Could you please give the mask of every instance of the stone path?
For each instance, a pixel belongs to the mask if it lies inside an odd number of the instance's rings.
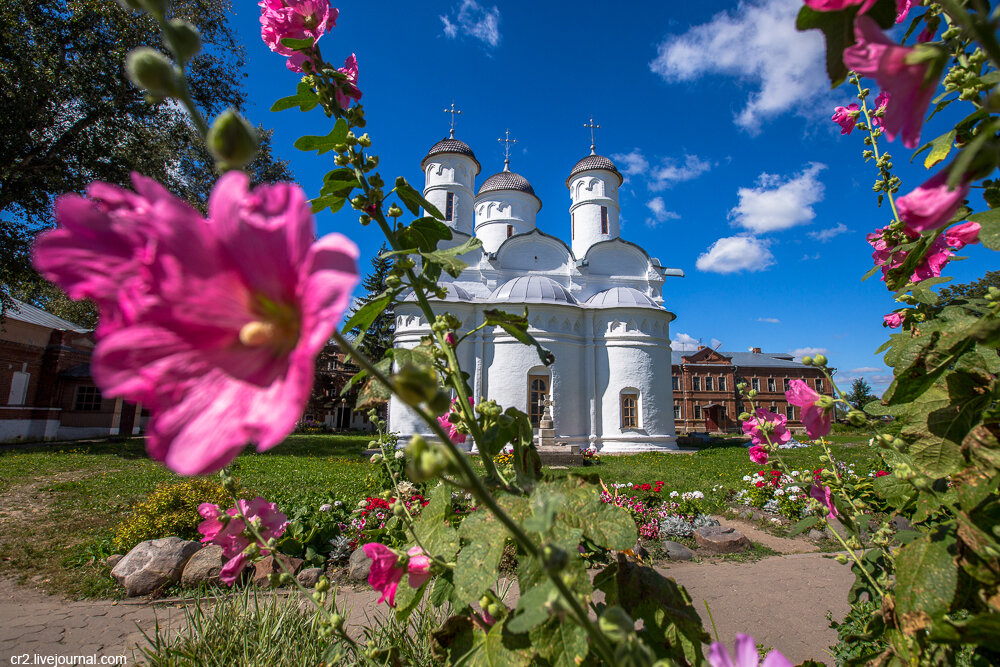
[[[847,612],[846,594],[853,579],[847,568],[820,554],[795,554],[764,559],[753,563],[722,562],[716,563],[673,562],[659,570],[686,587],[711,634],[711,625],[704,607],[707,600],[721,639],[731,644],[737,632],[752,634],[759,643],[781,650],[794,664],[806,659],[829,660],[825,649],[837,639],[824,617],[827,608],[839,619]],[[182,603],[154,603],[139,601],[67,601],[0,579],[0,666],[11,664],[11,658],[22,654],[57,655],[126,655],[130,665],[137,661],[136,647],[145,646],[142,630],[152,635],[157,619],[161,627],[180,628],[184,620]],[[369,589],[342,589],[338,595],[339,605],[352,609],[351,619],[359,622],[375,611],[376,594]]]

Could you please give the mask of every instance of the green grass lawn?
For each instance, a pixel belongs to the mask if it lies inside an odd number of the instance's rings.
[[[141,440],[126,441],[0,450],[0,574],[33,579],[47,589],[77,597],[110,596],[117,594],[102,560],[108,553],[112,529],[128,515],[130,508],[161,483],[178,477],[146,456]],[[372,467],[361,451],[367,447],[368,435],[296,435],[265,454],[249,450],[234,461],[233,473],[246,495],[262,495],[288,510],[304,504],[316,506],[337,498],[351,504],[375,490],[368,479]],[[703,491],[708,507],[718,508],[725,492],[711,493],[714,486],[735,490],[742,485],[741,477],[761,468],[749,461],[745,447],[735,444],[704,449],[690,454],[649,453],[624,456],[603,456],[599,466],[551,471],[556,474],[576,472],[599,475],[606,483],[664,481],[665,491]],[[867,446],[833,445],[836,457],[852,464],[860,475],[879,465],[878,453]],[[812,469],[820,466],[821,447],[782,451],[781,455],[791,467]]]

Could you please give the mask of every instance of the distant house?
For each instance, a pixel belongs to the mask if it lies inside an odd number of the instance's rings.
[[[787,403],[785,393],[791,380],[800,379],[820,394],[829,394],[832,388],[819,370],[794,361],[792,355],[762,352],[760,348],[753,348],[748,352],[725,352],[702,347],[696,351],[686,352],[672,351],[672,381],[674,422],[677,433],[735,431],[740,429],[739,414],[749,410],[749,404],[740,398],[736,385],[743,382],[757,391],[756,405],[786,417],[789,430],[796,433],[804,431],[800,409]]]
[[[342,390],[359,369],[335,343],[329,342],[317,356],[315,367],[315,383],[303,417],[304,420],[318,422],[333,430],[349,430],[370,431],[374,430],[374,424],[370,421],[367,410],[354,410],[360,385],[356,385],[345,397],[341,395]],[[384,417],[385,407],[381,405],[379,411]]]
[[[0,327],[0,442],[28,439],[70,439],[139,433],[144,419],[141,408],[118,399],[105,399],[91,377],[90,361],[94,346],[93,332],[28,304],[15,300],[13,306],[5,311],[5,320]]]

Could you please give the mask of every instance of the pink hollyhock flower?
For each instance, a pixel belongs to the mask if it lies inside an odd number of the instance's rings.
[[[931,245],[929,250],[922,261],[920,265],[918,265],[910,279],[912,282],[916,283],[929,278],[940,276],[943,269],[953,255],[953,251],[947,247],[946,239],[940,235]]]
[[[933,40],[939,27],[937,23],[928,22],[916,38],[919,43],[926,43]]]
[[[262,40],[273,51],[290,58],[285,65],[292,71],[303,72],[302,63],[309,57],[304,53],[285,46],[280,41],[285,38],[302,39],[312,38],[315,45],[323,35],[335,26],[339,11],[331,6],[329,0],[262,0],[257,4],[261,9],[260,23]]]
[[[362,98],[362,93],[356,84],[358,77],[358,68],[356,56],[352,53],[345,61],[344,67],[337,70],[347,76],[346,81],[336,81],[335,97],[338,104],[344,110],[348,109],[351,105],[351,100],[358,100]]]
[[[936,87],[936,82],[924,82],[928,63],[907,64],[906,59],[915,50],[897,44],[884,35],[874,20],[867,16],[859,16],[855,21],[855,36],[858,42],[844,50],[843,59],[846,66],[864,76],[874,77],[881,88],[889,93],[890,99],[885,109],[884,124],[884,134],[890,141],[901,133],[904,146],[914,149],[918,145],[924,117]]]
[[[850,103],[847,107],[841,106],[835,107],[835,112],[831,118],[831,120],[839,124],[842,129],[841,134],[844,135],[850,134],[853,130],[860,112],[859,107],[857,103]]]
[[[871,124],[874,127],[882,127],[885,108],[889,101],[889,94],[882,90],[879,95],[875,98]]]
[[[281,537],[288,523],[287,516],[279,511],[275,503],[268,503],[263,497],[257,497],[249,501],[238,500],[238,508],[234,507],[224,512],[216,505],[209,503],[202,503],[199,507],[199,513],[205,520],[199,524],[198,529],[204,536],[201,541],[214,543],[222,548],[224,557],[229,559],[220,572],[220,579],[231,586],[250,560],[244,550],[252,543],[256,543],[260,548],[260,554],[267,555],[270,551],[265,548],[266,541],[273,537]],[[253,523],[264,542],[259,541],[247,526],[247,522]],[[223,515],[228,515],[228,520],[222,520]],[[236,518],[237,513],[242,514],[242,518]]]
[[[86,198],[67,193],[55,202],[56,229],[40,235],[35,246],[34,264],[46,278],[61,285],[73,297],[94,300],[103,314],[91,367],[103,394],[141,403],[151,409],[147,446],[150,456],[183,475],[204,474],[225,466],[251,441],[262,451],[279,444],[294,428],[311,393],[315,360],[347,306],[357,279],[357,247],[345,237],[333,233],[315,242],[309,203],[301,189],[291,184],[262,185],[249,192],[247,175],[233,170],[219,179],[210,198],[208,219],[150,179],[134,174],[135,194],[109,184],[93,183]]]
[[[884,325],[890,328],[900,328],[904,320],[904,313],[898,312],[894,312],[884,316]]]
[[[409,573],[408,582],[411,588],[418,588],[428,581],[431,577],[430,569],[431,561],[419,547],[413,547],[406,553],[410,556],[406,568],[396,566],[400,558],[387,547],[379,543],[368,543],[363,546],[364,553],[373,561],[368,579],[370,585],[382,594],[377,603],[387,602],[390,607],[394,607],[396,591],[404,573]]]
[[[825,435],[831,430],[831,410],[819,406],[821,396],[800,379],[791,380],[789,390],[785,392],[787,401],[791,404],[800,407],[802,411],[801,419],[810,437],[814,439]]]
[[[792,663],[777,650],[773,650],[765,656],[764,660],[760,661],[756,646],[756,642],[752,636],[744,634],[737,634],[735,642],[735,661],[728,649],[722,642],[715,642],[708,648],[707,657],[710,667],[792,667]]]
[[[839,11],[851,7],[860,5],[859,14],[867,12],[869,8],[875,4],[877,0],[804,0],[804,4],[817,11]]]
[[[947,245],[957,250],[962,249],[965,245],[976,244],[979,240],[980,224],[975,222],[966,222],[948,229],[945,234],[945,238]]]
[[[810,488],[810,496],[818,501],[828,509],[827,518],[832,519],[838,517],[839,513],[832,498],[832,492],[830,488],[818,482],[814,482]]]
[[[764,432],[761,428],[760,422],[766,422],[775,425],[771,434],[771,441],[774,445],[787,443],[791,439],[791,435],[786,428],[787,420],[785,416],[773,413],[763,408],[758,408],[755,412],[755,416],[743,423],[742,428],[744,434],[749,435],[754,445],[761,445],[768,442]],[[759,463],[766,463],[766,455],[764,460]]]
[[[896,0],[897,12],[896,23],[900,23],[905,19],[913,4],[913,0]]]
[[[768,452],[760,445],[755,445],[749,448],[749,457],[752,462],[762,465],[766,464],[769,458]]]
[[[453,424],[449,419],[450,414],[458,412],[455,408],[458,399],[456,397],[452,402],[451,410],[447,413],[438,417],[437,419],[442,428],[447,432],[452,443],[457,444],[463,444],[466,440],[468,436],[464,433],[459,431],[457,424]],[[469,400],[470,405],[474,407],[474,401],[470,395]]]
[[[953,190],[947,186],[948,170],[943,169],[908,194],[896,200],[897,208],[900,219],[910,231],[919,233],[927,230],[939,228],[948,222],[962,205],[970,189],[969,182],[963,179]]]

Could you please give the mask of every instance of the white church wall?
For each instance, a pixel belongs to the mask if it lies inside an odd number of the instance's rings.
[[[454,193],[452,220],[446,222],[449,226],[471,235],[473,231],[474,209],[474,180],[476,171],[475,164],[469,157],[455,153],[442,153],[430,157],[424,162],[425,184],[423,196],[442,213],[446,213],[447,192]]]
[[[535,196],[519,191],[506,190],[488,192],[478,196],[475,201],[475,235],[483,241],[484,250],[490,253],[495,252],[508,237],[508,225],[512,227],[512,235],[525,233],[535,229],[536,215],[540,208],[540,202]]]
[[[588,170],[575,175],[570,181],[569,186],[571,198],[570,214],[571,218],[571,241],[574,254],[579,258],[584,256],[589,247],[598,242],[619,237],[620,231],[618,189],[618,176],[606,170]],[[607,231],[602,233],[602,208],[607,210]]]
[[[570,251],[561,241],[543,234],[536,229],[527,234],[506,239],[498,249],[496,263],[501,271],[513,271],[520,275],[531,272],[541,272],[567,274],[571,272],[574,263]]]

